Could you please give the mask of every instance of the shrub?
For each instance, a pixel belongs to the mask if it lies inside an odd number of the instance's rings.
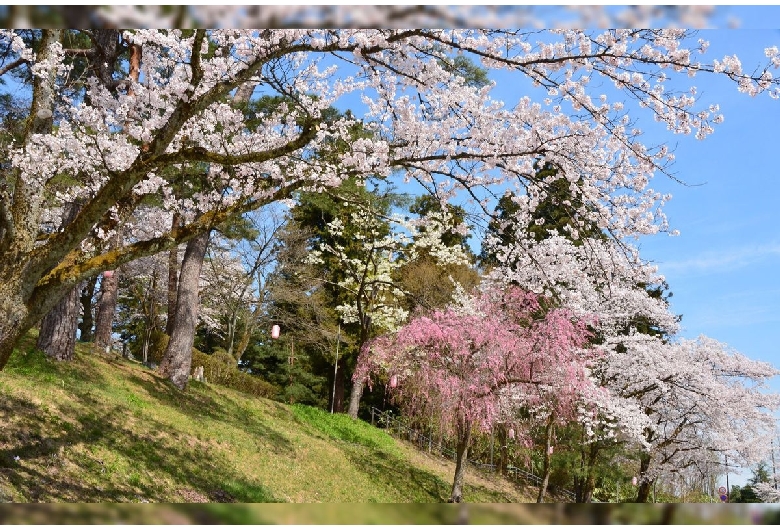
[[[207,382],[224,386],[259,397],[272,398],[278,393],[279,389],[258,377],[245,373],[238,369],[236,359],[222,349],[217,349],[211,356],[193,348],[192,355],[192,368],[193,372],[198,366],[204,366],[204,375]]]

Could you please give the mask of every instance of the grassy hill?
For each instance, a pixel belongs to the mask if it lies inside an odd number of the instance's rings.
[[[664,513],[654,506],[574,505],[528,505],[536,496],[531,488],[523,489],[496,476],[468,471],[464,496],[469,505],[442,504],[448,498],[455,464],[418,450],[361,421],[303,406],[291,406],[245,395],[220,386],[193,382],[184,394],[138,363],[92,355],[85,345],[77,345],[77,360],[67,363],[52,362],[34,348],[35,336],[28,336],[0,376],[0,503],[50,503],[0,505],[0,524],[40,523],[220,523],[439,524],[465,522],[484,524],[572,522],[587,524],[600,520],[653,523],[664,519]],[[707,521],[746,522],[748,513],[717,511]],[[674,519],[680,522],[702,522],[702,516],[677,510]],[[325,504],[272,504],[268,502]]]
[[[366,423],[305,406],[291,406],[242,394],[216,385],[192,382],[185,393],[177,391],[152,371],[136,363],[89,354],[85,345],[79,345],[75,362],[55,363],[34,349],[34,338],[29,336],[0,375],[0,502],[278,502],[437,503],[448,499],[454,464],[418,451]],[[465,497],[468,502],[526,502],[533,499],[533,491],[525,492],[499,477],[472,473],[467,477]]]

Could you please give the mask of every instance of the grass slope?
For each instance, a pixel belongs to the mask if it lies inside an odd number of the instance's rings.
[[[0,502],[240,502],[437,503],[448,499],[455,464],[426,455],[361,421],[303,406],[291,406],[234,392],[221,386],[192,382],[185,393],[177,391],[154,373],[133,362],[91,355],[83,345],[77,346],[77,360],[66,363],[52,362],[35,349],[33,336],[24,341],[0,376]],[[464,497],[470,502],[527,502],[533,500],[533,491],[522,492],[510,483],[494,476],[468,473]]]

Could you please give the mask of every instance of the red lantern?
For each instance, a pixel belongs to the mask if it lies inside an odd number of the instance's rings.
[[[392,375],[389,383],[391,388],[393,388],[397,387],[398,382],[397,377],[397,375]]]
[[[278,339],[280,335],[280,326],[276,324],[275,323],[272,327],[271,334],[272,339]]]
[[[510,439],[514,439],[515,437],[515,432],[513,428],[510,428],[508,432],[508,436]]]
[[[104,271],[103,276],[107,279],[112,277],[114,273],[114,271],[112,270],[106,270],[108,271]]]

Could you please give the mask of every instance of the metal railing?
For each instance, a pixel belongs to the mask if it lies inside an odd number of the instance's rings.
[[[376,426],[385,428],[391,435],[410,441],[422,449],[455,460],[456,456],[455,450],[445,446],[439,441],[434,440],[402,419],[394,416],[390,413],[371,407],[371,423]],[[505,476],[517,482],[525,482],[537,487],[541,485],[543,479],[527,470],[509,465]],[[496,464],[467,459],[470,465],[477,469],[495,472]],[[564,488],[556,487],[555,492],[563,496],[570,502],[576,502],[574,492]]]

